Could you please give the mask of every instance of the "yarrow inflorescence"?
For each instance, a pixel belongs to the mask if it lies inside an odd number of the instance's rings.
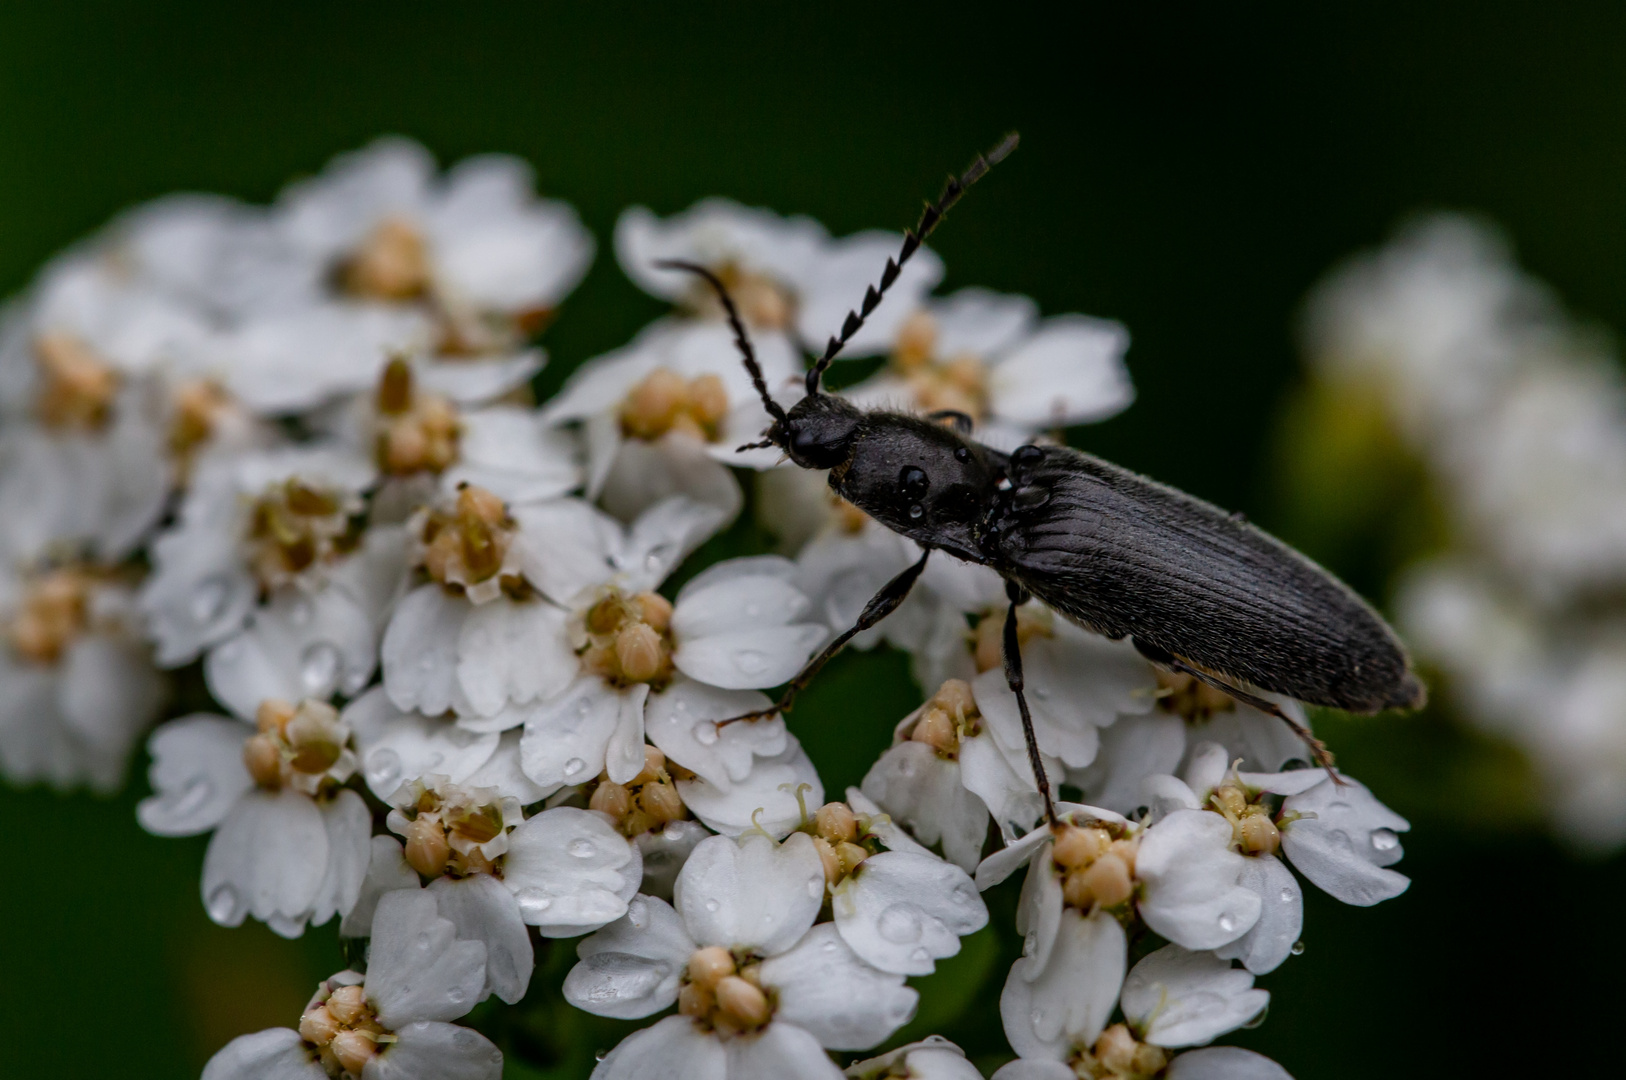
[[[325,980],[291,1025],[234,1039],[205,1067],[205,1078],[500,1077],[505,1050],[458,1019],[505,1037],[488,998],[547,1017],[556,1008],[648,1023],[605,1052],[594,1077],[941,1077],[981,1076],[954,1044],[912,1029],[924,978],[982,933],[1021,936],[998,1002],[1013,1060],[1001,1078],[1282,1078],[1281,1066],[1240,1048],[1195,1049],[1262,1016],[1269,995],[1252,984],[1300,949],[1303,879],[1353,905],[1398,895],[1401,820],[1354,780],[1311,767],[1280,721],[1028,601],[1016,615],[1037,757],[1068,797],[1047,821],[1017,702],[1001,665],[1005,587],[991,570],[940,557],[896,614],[854,642],[906,652],[922,693],[860,785],[832,795],[765,692],[784,685],[921,551],[758,446],[766,418],[716,295],[661,262],[682,259],[718,276],[754,338],[766,394],[792,401],[815,354],[897,250],[890,234],[833,237],[814,221],[711,199],[667,219],[635,206],[616,225],[613,248],[629,278],[672,308],[625,346],[579,365],[549,402],[532,399],[541,331],[560,317],[596,246],[571,208],[535,194],[529,169],[511,157],[476,157],[441,173],[421,146],[390,138],[339,158],[265,207],[191,195],[140,206],[49,264],[0,322],[0,550],[0,771],[12,782],[114,789],[144,733],[150,762],[139,822],[159,836],[211,834],[200,878],[203,910],[221,926],[257,919],[287,937],[337,918],[353,967]],[[851,399],[963,414],[990,445],[1009,448],[1061,427],[1103,419],[1131,404],[1124,327],[1078,314],[1041,318],[1033,301],[974,288],[932,297],[944,267],[921,248],[843,354],[880,358]],[[777,549],[695,565],[697,553],[739,517],[749,500]],[[170,672],[195,670],[216,705],[162,722]],[[1014,927],[991,920],[982,892],[1024,871]],[[918,1040],[856,1061],[906,1030]]]

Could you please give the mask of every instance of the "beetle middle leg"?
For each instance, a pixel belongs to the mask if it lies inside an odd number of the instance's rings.
[[[1131,637],[1132,645],[1147,659],[1180,674],[1185,674],[1264,713],[1279,718],[1309,749],[1313,759],[1340,787],[1345,783],[1334,768],[1334,759],[1324,742],[1319,739],[1305,726],[1294,719],[1272,701],[1240,689],[1209,673],[1201,670],[1173,655],[1136,637]]]
[[[1016,697],[1034,780],[1043,798],[1047,823],[1054,825],[1056,821],[1050,786],[1037,741],[1024,691],[1025,683],[1020,652],[1017,615],[1018,608],[1028,600],[1029,596],[1025,589],[1013,582],[1006,581],[1006,592],[1010,602],[1003,630],[1003,651],[1004,669],[1008,686]]]
[[[723,725],[743,720],[754,720],[780,713],[788,713],[798,692],[806,687],[822,667],[840,651],[851,638],[880,622],[900,606],[922,573],[932,549],[927,548],[917,561],[890,580],[866,604],[854,626],[839,635],[805,666],[791,681],[778,702],[768,708],[718,722]]]

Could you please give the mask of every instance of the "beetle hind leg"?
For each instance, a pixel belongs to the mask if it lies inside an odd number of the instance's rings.
[[[1025,695],[1025,683],[1020,652],[1020,641],[1018,633],[1017,609],[1029,599],[1027,591],[1011,581],[1006,581],[1006,591],[1010,602],[1003,630],[1003,659],[1007,684],[1016,698],[1031,768],[1036,785],[1043,799],[1047,824],[1055,825],[1057,820],[1052,799],[1051,787],[1044,766]]]
[[[1176,656],[1137,637],[1131,637],[1132,644],[1147,660],[1177,673],[1187,675],[1264,713],[1280,720],[1307,746],[1316,765],[1324,769],[1337,785],[1343,786],[1344,782],[1334,769],[1334,757],[1323,741],[1319,739],[1304,725],[1289,715],[1275,703],[1265,698],[1241,689],[1219,677],[1200,669]]]

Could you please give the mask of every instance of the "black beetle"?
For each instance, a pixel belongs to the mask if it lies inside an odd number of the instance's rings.
[[[923,556],[870,599],[855,626],[837,637],[795,677],[776,706],[760,715],[788,711],[795,694],[849,639],[895,611],[918,579],[933,549],[990,568],[1003,576],[1010,604],[1004,626],[1004,667],[1023,719],[1031,767],[1052,821],[1051,797],[1024,697],[1016,609],[1032,595],[1083,627],[1113,639],[1128,637],[1142,654],[1161,667],[1193,677],[1290,724],[1330,772],[1331,757],[1312,735],[1258,690],[1358,713],[1420,706],[1427,696],[1395,634],[1361,597],[1311,561],[1234,514],[1094,457],[1062,446],[1023,445],[1007,455],[970,439],[971,418],[952,412],[920,416],[861,408],[820,390],[821,375],[897,278],[900,269],[965,190],[1017,146],[1014,133],[948,185],[905,238],[902,249],[807,374],[806,395],[787,411],[769,395],[746,331],[723,284],[705,268],[676,260],[661,265],[697,273],[718,292],[743,359],[772,422],[759,446],[778,446],[799,467],[828,470],[830,487],[841,497],[923,548]]]

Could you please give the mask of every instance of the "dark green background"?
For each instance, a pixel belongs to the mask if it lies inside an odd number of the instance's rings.
[[[278,4],[255,5],[7,4],[0,12],[0,287],[20,287],[43,259],[128,204],[177,189],[217,190],[263,201],[287,179],[385,131],[420,137],[446,161],[480,150],[517,152],[535,163],[544,190],[574,201],[607,249],[549,336],[555,379],[572,364],[622,342],[658,308],[621,279],[606,246],[617,210],[636,200],[668,213],[714,192],[818,217],[837,232],[907,223],[946,171],[1011,127],[1023,131],[1023,149],[963,205],[937,240],[953,286],[973,283],[1033,294],[1049,312],[1077,310],[1124,319],[1135,336],[1129,360],[1141,398],[1124,417],[1079,433],[1081,444],[1267,522],[1284,520],[1272,496],[1277,417],[1297,373],[1291,326],[1304,289],[1333,261],[1421,206],[1477,207],[1508,226],[1526,262],[1586,316],[1625,327],[1626,9],[1616,4],[1438,3],[1015,6],[550,5]],[[1578,864],[1537,837],[1517,787],[1485,787],[1508,772],[1496,751],[1453,736],[1433,717],[1330,725],[1341,760],[1411,818],[1408,895],[1369,912],[1311,898],[1302,955],[1263,982],[1275,995],[1267,1025],[1238,1039],[1273,1054],[1300,1079],[1465,1075],[1476,1069],[1613,1073],[1617,1050],[1570,1027],[1620,1001],[1622,863]],[[0,1075],[187,1077],[230,1034],[294,1020],[312,982],[339,966],[330,928],[287,946],[257,926],[229,933],[206,923],[195,889],[204,844],[144,837],[129,814],[137,792],[110,802],[38,792],[0,794],[10,853],[0,901]],[[845,661],[795,719],[832,791],[860,776],[910,695],[895,657]],[[997,1019],[986,1009],[948,1033],[985,1052],[998,1046]],[[1366,590],[1382,593],[1378,575],[1347,566]]]

